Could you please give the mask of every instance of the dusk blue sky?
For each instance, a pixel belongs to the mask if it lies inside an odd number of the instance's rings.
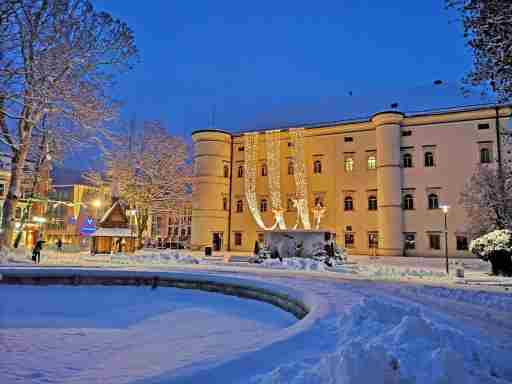
[[[482,102],[480,98],[464,99],[459,92],[459,82],[470,67],[471,56],[463,41],[461,26],[455,22],[455,14],[445,9],[444,0],[413,1],[407,0],[384,1],[370,0],[346,1],[315,1],[263,0],[251,2],[216,0],[175,1],[163,0],[132,1],[124,0],[92,0],[97,8],[108,12],[128,23],[134,31],[142,62],[131,72],[121,78],[115,94],[124,101],[123,116],[128,119],[135,113],[138,119],[162,119],[172,132],[188,136],[193,130],[208,127],[215,108],[215,127],[234,131],[368,116],[398,101],[401,110],[409,111]],[[443,86],[433,87],[432,82],[437,79],[445,80]]]

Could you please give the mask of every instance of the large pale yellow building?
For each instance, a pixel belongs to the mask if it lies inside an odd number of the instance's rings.
[[[325,210],[319,228],[337,233],[337,243],[353,254],[443,256],[445,247],[443,204],[450,206],[447,216],[448,251],[451,256],[469,256],[465,212],[459,203],[460,193],[477,167],[494,166],[504,157],[499,130],[507,127],[512,111],[511,106],[450,109],[426,113],[404,114],[395,110],[376,113],[368,120],[302,126],[304,157],[308,212],[312,223],[315,209],[323,206]],[[256,240],[262,238],[263,229],[257,223],[248,206],[244,180],[247,176],[247,133],[231,133],[219,130],[208,129],[195,131],[192,136],[195,148],[195,180],[192,213],[192,248],[197,250],[211,245],[215,250],[252,251]],[[284,221],[289,229],[297,221],[297,210],[294,204],[298,187],[294,165],[297,140],[292,138],[297,128],[285,128],[279,132],[279,189]],[[256,149],[256,197],[261,217],[266,226],[272,226],[274,219],[270,185],[276,185],[268,171],[269,155],[266,147],[270,136],[263,131],[252,135],[256,141],[251,150]]]

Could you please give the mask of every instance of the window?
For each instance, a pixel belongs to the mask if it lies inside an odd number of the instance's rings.
[[[260,211],[262,212],[266,212],[268,208],[268,201],[266,199],[262,199],[260,202]]]
[[[412,155],[408,153],[405,153],[403,156],[402,161],[403,159],[403,168],[412,168],[413,166]]]
[[[288,163],[288,175],[294,175],[294,165],[293,161],[289,160]]]
[[[369,196],[368,201],[368,210],[371,211],[376,211],[377,209],[377,199],[376,197],[372,195],[373,196]]]
[[[16,219],[20,219],[22,215],[22,212],[21,207],[17,207],[15,211],[15,217]]]
[[[403,199],[403,209],[406,210],[414,210],[414,199],[413,195],[409,194],[406,194]]]
[[[224,165],[224,168],[223,172],[224,178],[229,178],[229,167],[228,165]]]
[[[347,211],[353,211],[353,198],[349,196],[346,196],[344,200],[344,210]]]
[[[412,131],[408,130],[407,131],[403,131],[402,134],[403,137],[411,136],[412,135]]]
[[[5,185],[1,183],[0,184],[0,196],[4,196],[5,190]]]
[[[287,143],[288,147],[294,147],[294,146],[293,142],[289,142]]]
[[[243,212],[243,200],[237,200],[236,207],[236,212],[239,213]]]
[[[262,232],[258,232],[257,234],[257,238],[258,242],[260,245],[261,247],[264,243],[264,233]]]
[[[483,163],[490,163],[491,161],[491,151],[488,149],[490,148],[482,148],[480,151],[480,162]]]
[[[227,197],[223,197],[222,202],[223,210],[226,211],[228,210],[228,201]]]
[[[353,142],[353,137],[344,137],[344,142]]]
[[[234,238],[235,246],[241,246],[242,244],[242,233],[240,232],[235,232],[234,234]]]
[[[429,234],[429,248],[433,250],[440,250],[441,248],[441,238],[439,234]]]
[[[240,178],[244,177],[244,166],[240,165],[238,168],[238,177]]]
[[[287,210],[289,211],[293,211],[295,207],[294,208],[294,204],[293,199],[289,198],[287,200]]]
[[[261,167],[261,176],[267,176],[268,172],[268,169],[266,164],[263,164]]]
[[[322,172],[322,165],[320,160],[315,160],[314,163],[314,170],[313,170],[315,174],[321,174]]]
[[[428,209],[438,209],[439,207],[439,200],[437,195],[432,193],[428,195]]]
[[[238,149],[239,152],[243,152],[244,150],[244,146],[239,146]]]
[[[324,196],[322,195],[317,195],[316,197],[315,195],[314,206],[316,207],[318,206],[323,207],[324,205]]]
[[[424,166],[427,167],[433,167],[435,166],[434,161],[434,156],[432,152],[425,152],[424,157]]]
[[[345,232],[345,247],[348,248],[353,248],[354,246],[355,241],[355,237],[353,232]]]
[[[489,127],[490,127],[488,123],[480,123],[482,124],[478,124],[478,129],[480,130],[485,129],[489,129]]]
[[[346,173],[347,172],[352,172],[354,167],[354,161],[352,157],[347,157],[345,160],[344,165]]]
[[[376,157],[374,155],[370,155],[367,160],[367,166],[369,170],[377,169],[376,168]]]
[[[456,249],[460,251],[467,250],[469,249],[468,244],[468,238],[465,236],[456,236]]]
[[[372,249],[377,248],[378,248],[378,232],[369,232],[368,235],[368,248]]]
[[[404,249],[407,250],[412,250],[416,249],[416,234],[414,233],[405,233],[404,236]]]

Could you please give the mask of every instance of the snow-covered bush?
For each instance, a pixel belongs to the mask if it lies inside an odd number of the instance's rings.
[[[483,260],[491,262],[493,273],[498,274],[512,275],[512,231],[508,230],[496,230],[473,240],[470,244],[470,251]]]

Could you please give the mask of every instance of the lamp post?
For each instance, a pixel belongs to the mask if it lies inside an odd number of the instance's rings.
[[[450,207],[447,205],[442,205],[441,208],[444,214],[444,224],[445,244],[445,254],[446,272],[448,276],[449,274],[449,269],[448,248],[448,236],[447,219],[447,215]]]

